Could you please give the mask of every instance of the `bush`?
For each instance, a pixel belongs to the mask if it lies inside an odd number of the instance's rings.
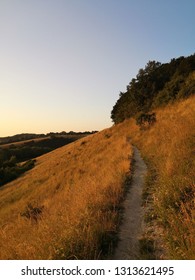
[[[38,219],[40,219],[42,213],[44,208],[44,206],[40,206],[34,207],[30,202],[26,207],[24,212],[20,213],[21,216],[26,218],[29,219],[34,222],[38,222]]]
[[[140,126],[140,128],[149,127],[155,123],[156,121],[156,114],[154,113],[149,114],[143,113],[139,114],[136,118],[136,124]]]

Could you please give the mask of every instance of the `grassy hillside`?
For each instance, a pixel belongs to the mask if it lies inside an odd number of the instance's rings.
[[[57,148],[61,147],[77,140],[87,135],[85,134],[79,134],[77,133],[72,135],[70,134],[64,135],[60,135],[42,138],[38,138],[33,140],[28,140],[20,141],[10,144],[4,144],[0,145],[0,187],[5,184],[17,178],[22,174],[28,170],[34,167],[34,158],[38,157]]]
[[[0,191],[0,249],[0,259],[92,259],[103,258],[112,248],[118,224],[118,208],[124,193],[124,183],[130,167],[131,147],[127,140],[128,128],[122,125],[118,126],[87,137],[38,158],[37,158],[35,167],[29,171],[22,177],[4,186]]]
[[[148,166],[149,171],[143,196],[145,203],[150,200],[150,211],[146,214],[149,225],[155,224],[146,235],[146,239],[153,239],[154,248],[159,238],[157,229],[161,228],[161,241],[166,252],[162,257],[176,259],[195,259],[195,253],[195,171],[194,143],[195,129],[195,96],[160,109],[156,110],[156,121],[151,127],[140,129],[135,120],[130,119],[103,131],[80,140],[38,158],[35,167],[23,176],[0,189],[0,259],[94,259],[103,258],[112,249],[119,221],[120,202],[124,195],[126,175],[129,171],[132,152],[129,140],[139,148]]]
[[[129,126],[131,131],[132,142],[138,146],[149,168],[149,173],[147,179],[144,196],[145,200],[152,200],[152,204],[151,209],[148,213],[147,220],[151,222],[155,221],[162,230],[162,237],[164,248],[167,252],[165,257],[175,259],[195,259],[195,140],[195,96],[186,100],[178,102],[163,109],[156,110],[157,122],[151,128],[142,130],[136,125],[134,120],[125,121],[124,125]],[[160,233],[150,232],[149,238],[153,235]],[[156,245],[154,239],[154,247]]]

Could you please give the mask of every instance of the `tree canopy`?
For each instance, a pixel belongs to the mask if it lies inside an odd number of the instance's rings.
[[[127,86],[125,92],[120,92],[119,98],[113,108],[111,114],[111,118],[114,123],[119,123],[126,119],[131,117],[135,117],[137,113],[143,112],[147,112],[161,106],[165,105],[170,102],[172,102],[180,98],[184,98],[195,93],[195,54],[188,57],[182,56],[176,59],[174,58],[168,63],[161,64],[160,62],[154,61],[149,61],[146,65],[144,69],[140,69],[137,74],[135,79],[134,77]]]

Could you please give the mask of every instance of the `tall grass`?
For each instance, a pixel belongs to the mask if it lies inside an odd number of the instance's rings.
[[[131,147],[127,140],[128,128],[123,125],[119,125],[90,136],[38,158],[37,157],[36,166],[22,177],[4,186],[0,192],[0,259],[96,259],[103,258],[113,250],[119,219],[118,208],[124,193],[124,182],[130,167]]]
[[[164,238],[164,243],[167,248],[167,258],[178,259],[195,259],[195,169],[195,143],[194,139],[195,135],[195,96],[188,99],[169,106],[164,109],[157,111],[157,121],[154,126],[147,130],[139,130],[131,120],[131,126],[134,127],[133,132],[133,140],[139,147],[148,163],[150,172],[150,185],[147,186],[147,190],[153,199],[153,203],[154,211],[153,216],[157,218],[158,223],[162,226]]]

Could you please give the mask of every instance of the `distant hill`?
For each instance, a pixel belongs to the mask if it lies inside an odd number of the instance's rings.
[[[73,134],[67,133],[50,133],[46,136],[40,135],[36,138],[29,140],[23,140],[32,137],[38,136],[35,134],[24,134],[15,136],[7,141],[23,139],[22,141],[8,143],[0,145],[0,187],[9,182],[15,179],[28,170],[34,167],[35,160],[33,159],[51,151],[58,148],[71,143],[77,140],[93,133],[85,134],[87,133],[76,133],[70,132]]]
[[[13,136],[1,137],[0,138],[0,144],[6,144],[14,142],[23,141],[27,140],[40,138],[45,137],[45,134],[37,134],[25,133],[21,133],[23,134],[18,134]]]
[[[15,142],[30,140],[34,139],[47,137],[50,136],[55,136],[72,135],[77,135],[86,134],[86,135],[95,133],[98,131],[94,131],[76,132],[72,131],[68,132],[62,131],[64,132],[52,132],[45,134],[41,134],[27,133],[17,134],[13,136],[1,137],[0,138],[0,145],[3,144],[7,144]]]

